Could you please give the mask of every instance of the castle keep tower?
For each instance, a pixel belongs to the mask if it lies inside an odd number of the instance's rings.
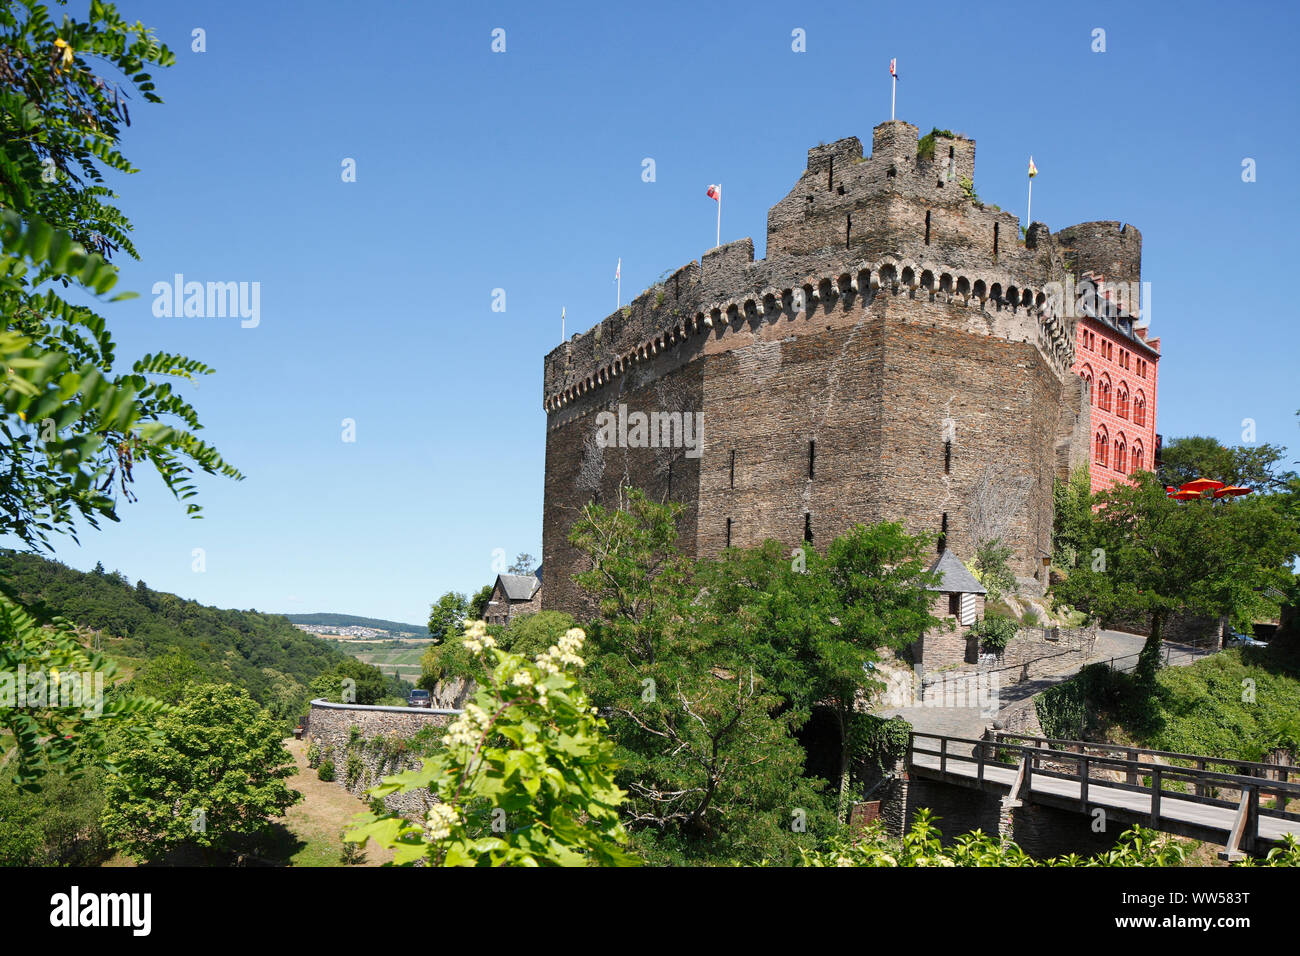
[[[975,141],[946,133],[919,140],[916,126],[893,120],[876,127],[869,157],[856,137],[812,148],[799,182],[768,212],[767,259],[755,261],[750,238],[712,249],[583,334],[574,336],[545,357],[543,398],[547,416],[543,558],[547,573],[543,607],[580,612],[587,607],[571,576],[584,567],[566,537],[585,502],[616,503],[619,485],[632,484],[685,505],[681,545],[686,554],[711,557],[728,545],[749,546],[773,536],[793,548],[808,540],[818,548],[854,524],[896,519],[968,561],[978,537],[996,535],[1013,547],[1016,574],[1041,581],[1050,547],[1053,478],[1087,459],[1091,437],[1090,404],[1083,380],[1073,373],[1077,324],[1049,293],[1068,271],[1062,244],[1039,222],[1021,239],[1018,218],[973,198]],[[684,447],[671,426],[651,427],[650,441],[599,438],[600,426],[624,406],[624,413],[699,413],[699,448]]]

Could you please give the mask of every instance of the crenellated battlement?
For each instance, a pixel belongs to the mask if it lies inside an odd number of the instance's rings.
[[[921,150],[917,126],[893,120],[874,128],[871,155],[864,156],[861,141],[851,137],[809,148],[807,166],[793,189],[768,212],[767,259],[755,260],[753,242],[747,238],[715,248],[641,294],[593,328],[559,345],[545,359],[544,406],[551,413],[617,379],[634,365],[673,352],[702,351],[703,337],[723,338],[731,327],[759,321],[789,321],[794,335],[820,311],[871,302],[878,290],[975,312],[969,331],[1034,343],[1057,376],[1065,376],[1073,359],[1073,325],[1045,289],[1085,262],[1117,275],[1140,271],[1140,233],[1117,223],[1085,223],[1053,235],[1042,223],[1034,223],[1021,240],[1019,218],[976,199],[969,185],[974,173],[975,141],[958,134],[935,133]]]
[[[719,340],[763,322],[791,322],[790,333],[798,334],[798,324],[812,326],[818,314],[837,308],[869,307],[877,295],[903,296],[929,304],[970,310],[966,331],[1034,344],[1059,378],[1067,374],[1074,358],[1073,328],[1041,285],[1018,284],[1014,277],[995,272],[963,275],[938,263],[886,257],[873,263],[841,261],[789,280],[757,287],[745,293],[712,299],[699,307],[682,310],[691,292],[702,291],[707,285],[697,279],[710,265],[707,255],[702,263],[690,263],[665,282],[641,294],[630,305],[622,323],[613,315],[592,331],[574,338],[547,355],[547,391],[543,407],[555,413],[613,382],[632,367],[670,353],[691,351],[689,346],[710,335]],[[584,353],[581,365],[569,361],[575,353]],[[752,244],[747,240],[732,246],[747,245],[752,255]],[[601,341],[607,333],[611,340],[607,348]],[[675,293],[670,300],[667,291],[675,286]],[[697,348],[686,359],[703,353]],[[722,246],[722,254],[736,251]]]

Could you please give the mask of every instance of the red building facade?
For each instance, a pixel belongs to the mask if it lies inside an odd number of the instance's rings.
[[[1091,395],[1091,488],[1094,493],[1106,490],[1136,471],[1155,471],[1159,442],[1156,426],[1159,338],[1148,339],[1146,327],[1136,325],[1137,320],[1124,310],[1122,297],[1104,291],[1095,298],[1097,308],[1084,307],[1077,323],[1076,355],[1073,371],[1089,383]],[[1091,276],[1103,291],[1106,287],[1102,276]]]

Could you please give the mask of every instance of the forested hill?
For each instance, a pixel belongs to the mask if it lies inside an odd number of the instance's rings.
[[[143,581],[132,583],[121,573],[101,571],[82,572],[34,554],[0,550],[0,576],[25,601],[37,600],[81,628],[102,631],[102,649],[128,672],[137,671],[164,656],[174,673],[178,651],[187,677],[235,683],[278,716],[292,717],[307,698],[307,685],[317,676],[336,667],[346,656],[331,643],[300,631],[281,615],[218,609],[148,588]]]

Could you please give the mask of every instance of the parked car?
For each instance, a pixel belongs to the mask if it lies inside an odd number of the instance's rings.
[[[432,699],[429,691],[422,689],[413,689],[408,696],[408,706],[415,707],[432,708]]]
[[[1226,641],[1226,646],[1233,647],[1267,647],[1266,642],[1259,641],[1252,636],[1239,632],[1231,631]]]

